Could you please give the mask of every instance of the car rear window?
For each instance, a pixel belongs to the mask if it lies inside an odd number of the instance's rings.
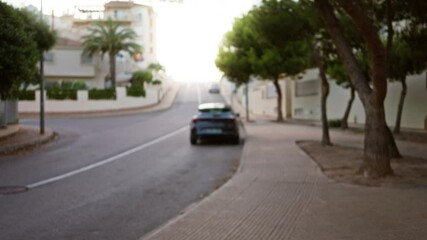
[[[207,109],[199,109],[200,112],[205,113],[222,113],[229,112],[232,110],[229,108],[211,108]]]

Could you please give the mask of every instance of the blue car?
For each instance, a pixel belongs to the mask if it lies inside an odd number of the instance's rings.
[[[197,141],[210,140],[217,140],[226,141],[236,145],[239,144],[240,137],[239,134],[239,128],[238,124],[239,118],[238,114],[234,114],[230,106],[226,104],[222,103],[204,103],[199,105],[198,109],[198,113],[194,116],[190,124],[190,142],[193,146],[199,142]]]

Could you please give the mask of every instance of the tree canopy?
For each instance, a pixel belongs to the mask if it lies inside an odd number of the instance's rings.
[[[119,23],[115,22],[111,19],[108,19],[106,22],[102,21],[95,22],[93,26],[89,28],[89,34],[82,37],[84,49],[83,52],[91,56],[99,52],[103,57],[104,53],[109,55],[110,69],[110,78],[113,89],[116,87],[116,61],[115,57],[120,51],[124,51],[132,54],[140,52],[142,48],[138,43],[133,42],[136,37],[136,33],[132,29],[121,26]]]
[[[4,56],[0,60],[0,71],[2,75],[0,82],[0,97],[3,99],[13,96],[22,84],[35,83],[38,79],[37,63],[40,58],[41,51],[50,49],[55,44],[55,33],[51,31],[46,23],[32,13],[22,10],[16,9],[0,1],[0,56]]]
[[[278,1],[276,0],[264,0],[260,6],[256,6],[250,11],[242,17],[235,20],[232,31],[227,34],[218,54],[217,65],[225,74],[240,83],[247,81],[250,75],[258,76],[263,80],[273,81],[278,95],[278,113],[277,120],[282,122],[283,118],[281,106],[282,101],[281,96],[281,89],[278,80],[282,75],[291,76],[296,75],[304,70],[307,66],[309,53],[307,43],[302,35],[306,33],[304,30],[307,23],[298,10],[298,4],[291,0]]]

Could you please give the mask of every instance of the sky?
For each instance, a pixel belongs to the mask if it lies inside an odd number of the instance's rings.
[[[170,3],[158,0],[134,0],[135,3],[143,3],[151,2],[157,14],[157,47],[159,63],[165,66],[168,74],[173,76],[176,80],[183,81],[218,81],[222,75],[216,67],[214,62],[222,39],[225,33],[231,29],[235,17],[239,17],[251,9],[253,5],[260,2],[260,0],[183,0],[184,4],[174,3]],[[101,6],[108,1],[102,0],[69,0],[65,1],[51,0],[42,0],[44,14],[51,14],[53,10],[56,17],[66,13],[73,13],[76,6]],[[1,0],[17,7],[32,5],[40,9],[41,0]]]

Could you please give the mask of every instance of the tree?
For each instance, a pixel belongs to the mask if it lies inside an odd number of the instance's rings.
[[[109,58],[110,70],[109,76],[111,80],[112,88],[116,88],[116,55],[121,51],[125,51],[131,54],[135,53],[140,52],[142,47],[133,41],[136,37],[136,33],[131,29],[122,27],[119,23],[114,22],[110,18],[106,22],[98,21],[93,26],[89,28],[89,34],[82,37],[84,49],[83,52],[91,56],[96,53],[100,53],[101,55],[108,54]]]
[[[216,66],[220,69],[229,80],[234,83],[238,86],[245,84],[248,91],[248,87],[249,79],[252,73],[252,68],[250,64],[247,49],[243,48],[237,48],[232,46],[232,42],[236,40],[235,34],[240,32],[238,31],[243,31],[240,24],[241,19],[236,19],[233,27],[233,31],[229,32],[226,34],[218,53],[217,57],[215,61]],[[249,121],[248,93],[246,90],[246,116],[246,120]]]
[[[327,72],[327,64],[331,54],[331,49],[330,38],[329,38],[318,14],[311,6],[311,2],[309,1],[301,0],[298,9],[304,18],[298,20],[301,21],[306,21],[305,27],[299,31],[299,37],[303,40],[307,41],[311,51],[311,59],[307,60],[310,62],[313,61],[318,69],[321,83],[321,111],[322,133],[322,138],[321,142],[323,146],[331,146],[332,144],[329,133],[329,126],[327,114],[327,101],[329,94],[330,88],[326,72]]]
[[[364,161],[361,170],[366,175],[372,177],[383,177],[393,173],[390,163],[390,160],[387,137],[387,127],[385,119],[384,102],[387,90],[387,75],[386,52],[384,47],[380,39],[378,30],[366,12],[361,1],[354,1],[336,0],[339,4],[352,19],[363,39],[370,56],[372,76],[372,87],[370,86],[369,81],[364,75],[356,60],[351,47],[345,38],[342,29],[334,12],[334,8],[328,0],[315,0],[315,5],[319,11],[340,56],[364,106],[366,118],[365,129],[364,154]]]
[[[18,90],[19,86],[25,81],[33,76],[39,56],[36,43],[32,39],[32,35],[27,30],[25,22],[18,10],[0,1],[0,57],[0,71],[2,75],[0,81],[0,98],[4,100],[12,96],[14,91]]]
[[[278,112],[277,121],[283,121],[282,104],[282,93],[279,83],[279,79],[283,76],[294,76],[305,70],[312,63],[306,60],[310,58],[309,45],[305,37],[307,32],[304,30],[310,27],[304,16],[298,9],[298,3],[291,0],[285,0],[281,1],[275,0],[264,0],[261,5],[252,9],[247,16],[247,24],[252,28],[250,32],[256,42],[258,47],[251,48],[250,55],[250,61],[253,66],[254,74],[266,79],[272,80],[277,92],[277,108]]]
[[[57,37],[56,31],[50,29],[49,25],[35,13],[31,12],[26,9],[20,9],[19,12],[25,23],[25,30],[31,37],[36,44],[40,55],[44,52],[49,50],[55,45]],[[25,90],[30,84],[36,85],[40,83],[41,77],[41,73],[39,69],[35,68],[32,77],[27,78],[23,83],[22,86]],[[39,56],[39,61],[41,58]]]

